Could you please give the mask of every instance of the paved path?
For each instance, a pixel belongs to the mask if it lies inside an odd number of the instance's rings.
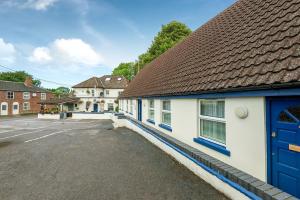
[[[182,166],[136,133],[125,128],[121,128],[114,130],[110,120],[70,120],[58,121],[42,120],[28,118],[17,118],[0,121],[0,200],[7,200],[124,200],[138,200],[142,199],[149,200],[174,200],[178,199],[187,200],[191,199],[206,200],[226,199],[223,195]]]

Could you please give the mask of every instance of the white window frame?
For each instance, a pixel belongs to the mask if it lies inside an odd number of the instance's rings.
[[[155,103],[154,99],[149,99],[148,102],[148,119],[153,120],[154,122],[155,118]],[[150,117],[150,111],[153,111],[153,118]],[[151,103],[149,102],[153,101],[153,107],[151,107]]]
[[[24,102],[23,105],[23,110],[25,111],[29,111],[30,109],[30,102]],[[29,104],[26,106],[24,105]]]
[[[14,99],[15,96],[13,91],[7,91],[6,94],[6,99]],[[10,92],[12,95],[9,95]],[[10,97],[11,96],[13,97]]]
[[[126,103],[126,111],[128,114],[129,110],[128,112],[129,108],[128,110],[129,104],[129,100],[127,98]]]
[[[199,99],[198,104],[198,137],[202,138],[211,142],[214,143],[224,146],[226,146],[226,137],[227,139],[226,130],[226,124],[225,107],[225,99]],[[225,124],[225,142],[223,143],[213,139],[205,137],[206,136],[201,135],[201,119],[209,121],[220,122]],[[224,118],[214,117],[209,116],[201,115],[201,102],[205,102],[203,101],[223,101],[224,103]]]
[[[162,100],[161,103],[161,123],[163,124],[171,127],[172,121],[172,114],[171,110],[172,110],[171,104],[171,100]],[[164,123],[163,120],[163,113],[170,113],[170,124]],[[163,110],[163,102],[166,102],[164,101],[169,101],[170,103],[170,110]]]
[[[30,92],[23,92],[23,99],[28,100],[30,99]]]
[[[41,93],[41,100],[46,100],[47,98],[47,94],[45,93]]]

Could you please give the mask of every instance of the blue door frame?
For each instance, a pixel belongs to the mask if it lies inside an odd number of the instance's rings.
[[[138,99],[137,102],[138,100],[138,120],[141,121],[142,121],[142,99]]]
[[[299,108],[300,104],[300,97],[271,97],[266,99],[267,141],[267,179],[268,183],[273,185],[299,198],[300,196],[300,191],[296,188],[300,188],[300,152],[295,152],[290,150],[289,147],[290,144],[294,144],[300,146],[300,123],[299,116],[295,116],[289,112],[289,108]]]

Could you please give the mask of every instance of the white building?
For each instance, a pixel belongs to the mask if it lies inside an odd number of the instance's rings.
[[[198,29],[187,38],[143,68],[122,94],[120,102],[120,110],[131,119],[140,121],[136,130],[143,126],[149,126],[220,161],[249,175],[247,184],[241,185],[241,178],[232,179],[226,174],[219,174],[223,178],[241,186],[239,190],[250,198],[254,199],[259,197],[265,199],[264,194],[273,195],[271,199],[288,199],[292,195],[300,198],[300,22],[300,4],[299,0],[281,1],[255,1],[241,0]],[[252,183],[257,184],[252,191],[247,191]],[[135,125],[129,123],[125,125],[131,128]]]
[[[75,111],[86,112],[98,112],[111,111],[115,111],[118,104],[117,99],[126,86],[127,86],[128,82],[123,76],[118,76],[106,75],[101,77],[93,77],[76,85],[72,87],[74,91],[74,95],[79,98],[80,98],[80,102],[77,104],[75,104]]]

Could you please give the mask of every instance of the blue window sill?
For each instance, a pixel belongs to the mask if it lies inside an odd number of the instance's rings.
[[[150,119],[147,119],[147,123],[148,122],[155,125],[155,121]]]
[[[159,128],[160,127],[171,132],[172,132],[172,127],[168,125],[164,124],[159,124]]]
[[[230,156],[230,151],[226,149],[226,147],[215,143],[204,139],[202,138],[193,138],[194,142],[198,143],[209,148],[214,150],[227,156]]]

